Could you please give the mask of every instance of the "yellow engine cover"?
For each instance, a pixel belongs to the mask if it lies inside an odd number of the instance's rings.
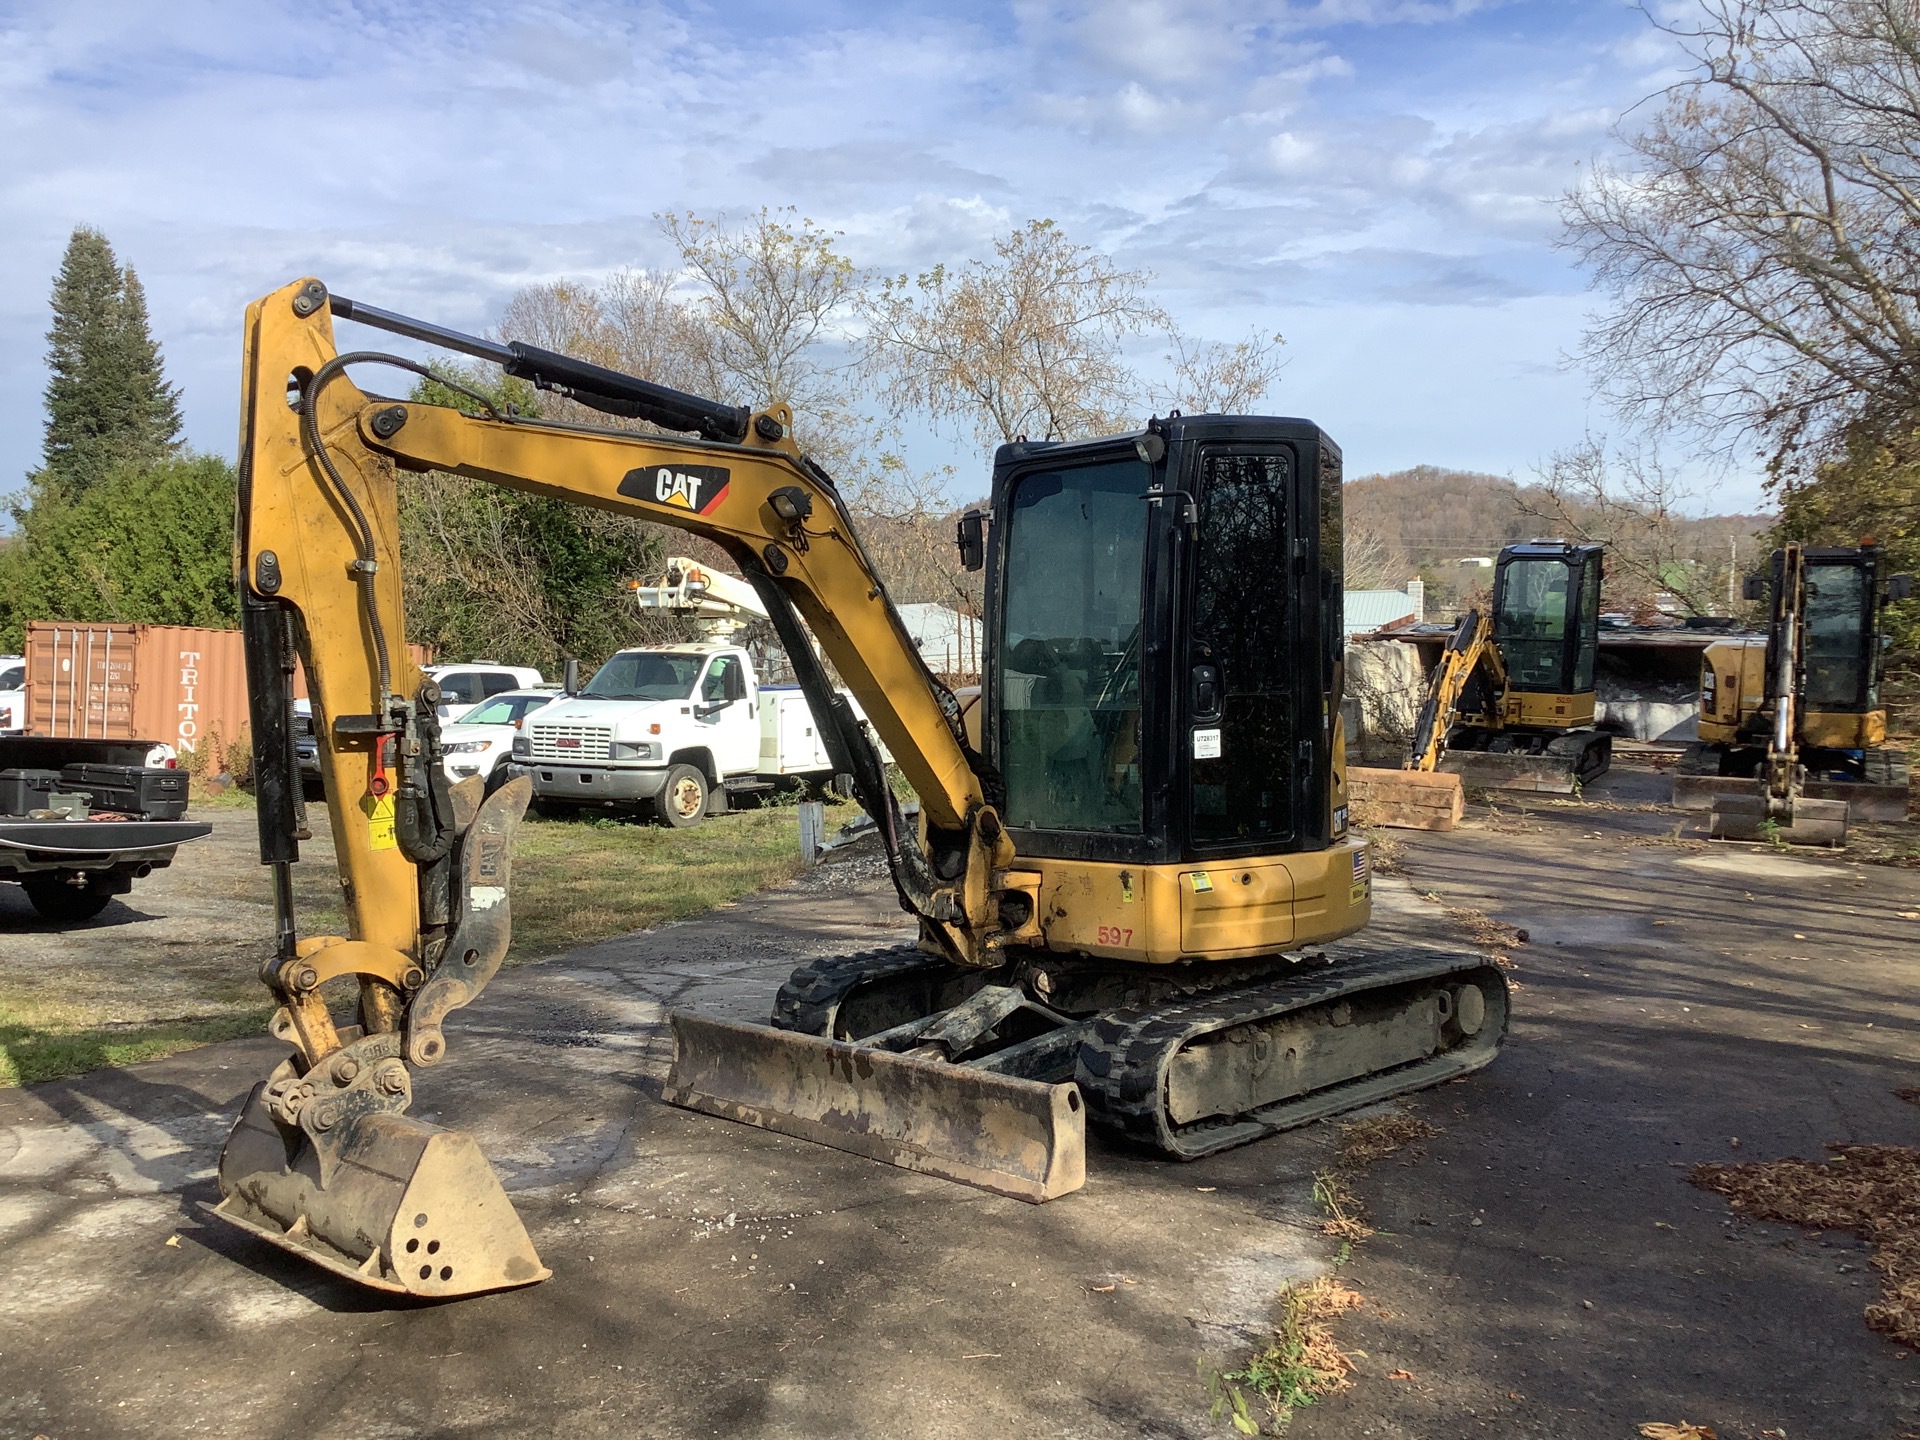
[[[1766,643],[1762,637],[1717,641],[1702,652],[1701,670],[1700,709],[1698,728],[1700,741],[1712,744],[1734,744],[1743,721],[1761,708],[1765,699],[1765,665]]]

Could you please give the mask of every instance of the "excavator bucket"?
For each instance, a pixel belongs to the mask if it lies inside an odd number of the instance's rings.
[[[256,1087],[222,1153],[219,1175],[223,1198],[212,1210],[218,1217],[363,1286],[427,1298],[448,1298],[531,1284],[549,1276],[489,1163],[473,1138],[400,1114],[376,1113],[350,1120],[335,1157],[324,1160],[296,1129],[290,1134],[268,1111],[265,1082]]]
[[[1796,796],[1788,807],[1776,813],[1772,812],[1764,795],[1721,794],[1714,796],[1710,817],[1710,836],[1715,839],[1775,842],[1786,844],[1840,846],[1847,840],[1848,802]]]
[[[456,860],[462,914],[441,965],[415,991],[405,1031],[338,1027],[340,1045],[309,1066],[290,1056],[251,1093],[221,1154],[215,1216],[360,1285],[398,1294],[448,1298],[531,1284],[549,1276],[492,1168],[474,1138],[401,1114],[413,1098],[404,1050],[414,1065],[432,1066],[446,1055],[442,1024],[448,1013],[470,1003],[497,969],[509,948],[511,844],[532,790],[525,778],[512,781],[473,807],[479,783],[453,799],[469,818],[460,830]],[[377,947],[347,942],[314,948],[306,957],[309,974],[293,984],[315,990],[326,972],[364,974],[355,967]],[[291,1039],[290,1009],[283,1007],[270,1029]]]
[[[672,1012],[675,1056],[662,1096],[671,1104],[786,1134],[1037,1204],[1077,1190],[1085,1180],[1085,1115],[1082,1097],[1073,1082],[1045,1083],[794,1032]]]
[[[1398,769],[1352,767],[1347,771],[1348,797],[1354,809],[1354,819],[1359,825],[1434,831],[1453,830],[1464,814],[1464,792],[1459,774]]]

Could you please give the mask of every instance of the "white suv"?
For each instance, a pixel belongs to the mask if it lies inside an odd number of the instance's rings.
[[[469,708],[492,696],[508,691],[530,689],[542,686],[545,682],[538,669],[497,665],[493,662],[478,661],[458,664],[436,664],[423,667],[423,671],[440,686],[443,698],[437,712],[442,723],[460,720]]]
[[[504,691],[467,710],[461,719],[444,727],[442,737],[446,758],[443,764],[449,781],[457,782],[476,775],[485,776],[489,793],[509,778],[507,767],[515,736],[520,733],[528,717],[565,697],[557,687]]]

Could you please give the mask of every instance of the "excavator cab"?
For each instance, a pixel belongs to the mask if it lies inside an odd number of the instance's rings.
[[[1804,674],[1800,689],[1801,728],[1808,746],[1854,751],[1885,742],[1885,712],[1879,701],[1879,548],[1856,548],[1808,548],[1804,553]],[[1781,642],[1779,625],[1769,627],[1769,666]]]
[[[1177,415],[1138,435],[1071,444],[1022,442],[1002,447],[995,461],[988,571],[984,753],[1005,787],[1004,819],[1022,858],[1148,865],[1321,850],[1344,832],[1344,806],[1331,799],[1340,680],[1340,451],[1316,425],[1299,420]]]
[[[1497,559],[1493,598],[1493,634],[1506,666],[1509,719],[1591,724],[1593,716],[1602,558],[1601,546],[1539,540],[1504,547]],[[1552,697],[1552,707],[1529,697]]]

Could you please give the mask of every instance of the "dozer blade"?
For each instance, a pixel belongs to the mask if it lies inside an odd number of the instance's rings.
[[[1085,1114],[1081,1095],[1073,1083],[1044,1083],[783,1030],[712,1019],[677,1011],[670,1014],[676,1053],[662,1096],[673,1105],[753,1125],[1033,1203],[1043,1202],[1079,1189],[1085,1180]]]
[[[1440,762],[1442,773],[1450,773],[1478,789],[1504,789],[1556,794],[1573,794],[1576,787],[1576,777],[1568,757],[1550,754],[1505,753],[1459,750],[1448,752]]]
[[[1398,769],[1350,767],[1347,774],[1349,800],[1355,808],[1354,821],[1362,825],[1434,831],[1453,830],[1464,814],[1464,793],[1461,779],[1457,774]]]
[[[1849,804],[1843,800],[1822,800],[1798,795],[1784,814],[1770,814],[1766,799],[1758,795],[1715,795],[1709,819],[1709,835],[1715,839],[1775,842],[1790,844],[1836,846],[1846,843]]]
[[[472,1137],[399,1114],[375,1113],[348,1120],[323,1182],[321,1160],[302,1132],[281,1127],[267,1110],[265,1083],[255,1088],[221,1155],[219,1179],[224,1198],[209,1210],[219,1218],[354,1282],[380,1290],[429,1298],[449,1298],[535,1283],[549,1276],[484,1154]]]

